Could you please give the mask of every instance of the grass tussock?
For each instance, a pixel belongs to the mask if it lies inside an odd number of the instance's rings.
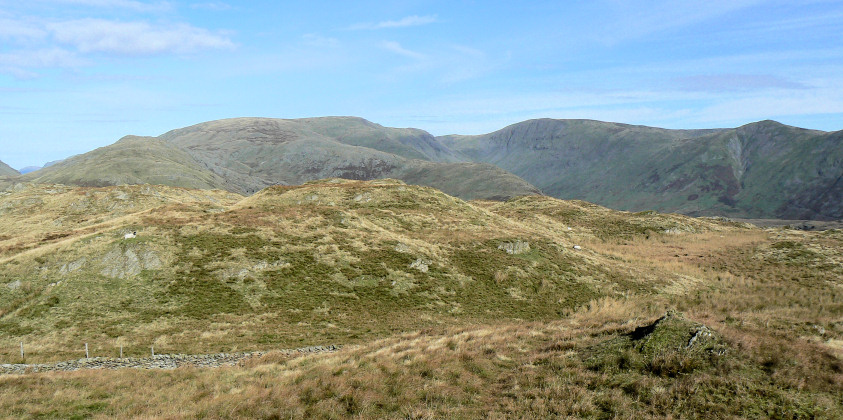
[[[604,301],[565,320],[425,330],[354,346],[332,354],[301,357],[272,353],[234,368],[203,370],[185,368],[167,372],[95,371],[0,377],[0,409],[15,416],[161,417],[172,418],[211,417],[250,418],[475,418],[621,417],[628,418],[701,417],[811,417],[832,418],[843,414],[838,403],[843,377],[838,364],[820,346],[798,346],[797,353],[776,355],[765,348],[748,346],[746,337],[720,332],[721,325],[715,325],[710,337],[702,338],[688,350],[687,341],[701,324],[677,314],[657,322],[647,313],[631,313],[617,302]],[[597,313],[605,314],[600,328],[586,323]],[[642,322],[629,323],[629,314]],[[804,377],[810,366],[817,371]]]

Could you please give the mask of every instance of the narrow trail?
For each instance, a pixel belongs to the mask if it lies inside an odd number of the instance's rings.
[[[157,208],[153,208],[122,216],[106,221],[88,226],[77,228],[71,231],[70,236],[57,241],[26,250],[16,254],[0,258],[0,264],[3,264],[23,256],[30,255],[37,255],[42,254],[68,244],[118,228],[127,220],[155,210]]]
[[[22,374],[44,372],[72,371],[96,369],[124,369],[128,368],[143,369],[174,369],[185,366],[205,368],[213,368],[227,366],[234,366],[243,361],[255,357],[259,357],[271,352],[262,351],[252,352],[208,354],[189,355],[181,354],[165,354],[142,358],[118,358],[98,357],[59,362],[38,364],[0,364],[0,375],[7,374]],[[339,345],[329,345],[327,346],[312,346],[294,349],[273,350],[272,353],[279,353],[291,356],[333,352],[337,351],[343,346]]]

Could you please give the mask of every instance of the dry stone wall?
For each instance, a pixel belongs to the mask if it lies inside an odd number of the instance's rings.
[[[184,366],[211,368],[236,365],[241,361],[266,354],[266,352],[242,352],[240,353],[225,353],[196,355],[174,354],[165,354],[142,358],[118,358],[98,357],[53,363],[37,364],[0,364],[0,374],[20,374],[40,372],[69,371],[74,371],[86,369],[121,369],[125,368],[148,369],[173,369]],[[296,355],[311,354],[338,351],[342,346],[332,345],[326,346],[312,346],[295,349],[284,349],[279,352],[292,356]]]

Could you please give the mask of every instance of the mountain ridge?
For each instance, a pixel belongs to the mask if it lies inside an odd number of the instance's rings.
[[[676,130],[585,120],[536,119],[518,123],[484,135],[438,137],[446,146],[477,161],[492,163],[526,179],[547,194],[559,198],[580,199],[623,210],[644,210],[673,211],[691,215],[723,215],[737,217],[800,218],[831,220],[843,218],[839,180],[843,173],[843,153],[839,133],[798,128],[767,120],[729,129]]]
[[[296,185],[313,180],[335,177],[360,180],[395,178],[412,184],[427,185],[464,199],[506,199],[525,194],[544,194],[563,199],[579,199],[622,210],[651,210],[677,212],[694,216],[828,220],[843,219],[843,133],[805,129],[765,120],[730,128],[680,130],[583,119],[564,120],[545,118],[523,121],[486,134],[433,136],[421,129],[385,127],[359,117],[340,116],[291,119],[248,117],[209,121],[169,131],[157,137],[144,138],[150,145],[122,141],[20,177],[5,178],[4,185],[16,180],[81,185],[112,185],[124,183],[149,183],[196,188],[217,188],[248,195],[271,185]],[[118,154],[126,165],[93,162]]]
[[[272,185],[296,185],[317,179],[338,178],[361,180],[396,178],[415,184],[430,186],[466,199],[504,199],[526,194],[540,194],[538,189],[516,176],[490,164],[467,162],[439,143],[431,134],[419,129],[385,127],[358,117],[327,117],[296,119],[280,119],[247,117],[210,121],[169,131],[158,137],[127,136],[113,144],[22,176],[20,180],[32,182],[95,186],[148,183],[193,188],[223,189],[242,194],[251,194]]]

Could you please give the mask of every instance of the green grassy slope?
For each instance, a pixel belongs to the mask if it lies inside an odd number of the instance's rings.
[[[138,352],[153,341],[164,351],[203,352],[269,346],[295,346],[315,341],[353,342],[405,329],[469,320],[552,319],[601,296],[619,296],[629,292],[652,293],[670,282],[670,276],[642,283],[618,262],[572,249],[573,242],[596,233],[566,230],[567,220],[518,220],[483,206],[474,205],[426,187],[418,187],[391,180],[364,182],[330,180],[297,187],[272,187],[234,204],[223,192],[212,193],[147,186],[119,187],[100,190],[34,187],[0,197],[3,214],[0,249],[0,344],[24,340],[32,345],[32,357],[68,357],[82,341],[103,352],[119,340]],[[640,217],[649,220],[647,229],[692,231],[729,230],[733,227],[676,216]],[[545,207],[569,207],[555,199],[534,196],[506,205],[520,209],[537,200]],[[138,238],[122,238],[129,231],[138,231]]]
[[[322,117],[320,118],[307,118],[294,121],[305,126],[310,130],[345,144],[356,146],[360,146],[398,155],[406,158],[426,160],[434,162],[460,162],[466,160],[438,142],[435,137],[423,130],[412,128],[397,128],[385,127],[357,117]]]
[[[361,180],[392,177],[419,184],[433,186],[465,198],[512,197],[525,194],[536,194],[536,188],[510,173],[483,165],[460,165],[454,163],[462,159],[422,130],[387,128],[355,117],[325,117],[291,120],[256,118],[243,118],[212,121],[168,132],[159,137],[185,150],[220,174],[238,174],[244,177],[256,177],[266,182],[242,186],[248,194],[271,184],[300,184],[311,180],[332,177]]]
[[[201,189],[223,189],[238,190],[234,184],[209,170],[183,151],[163,141],[149,137],[127,136],[112,145],[100,148],[88,153],[78,155],[46,168],[21,176],[18,180],[39,183],[58,183],[83,186],[101,186],[127,184],[153,184]]]
[[[19,172],[6,164],[4,162],[0,161],[0,176],[12,176],[19,175]]]
[[[539,192],[535,187],[517,176],[488,164],[460,163],[461,158],[439,143],[433,136],[421,130],[388,128],[355,117],[327,117],[293,120],[258,118],[243,118],[213,121],[171,131],[157,138],[128,136],[113,144],[19,177],[0,178],[0,186],[5,188],[17,182],[56,183],[83,186],[98,186],[128,184],[150,184],[205,189],[221,189],[244,194],[251,194],[271,185],[300,184],[311,180],[335,177],[359,180],[399,178],[415,184],[436,187],[463,198],[495,198],[502,199]]]
[[[840,179],[843,174],[843,146],[841,133],[827,133],[787,126],[773,121],[763,121],[741,127],[683,142],[654,156],[650,170],[635,189],[651,194],[651,200],[663,208],[669,208],[692,214],[720,214],[787,219],[843,219],[843,210]]]
[[[695,215],[716,214],[746,217],[835,219],[843,217],[840,197],[843,154],[840,133],[827,133],[790,127],[768,120],[728,130],[670,130],[584,120],[544,120],[522,122],[490,134],[478,136],[447,136],[439,138],[445,145],[478,161],[495,164],[533,183],[545,193],[556,197],[581,199],[620,209],[674,211]]]
[[[841,418],[843,394],[843,298],[843,233],[762,230],[732,222],[649,212],[620,212],[586,202],[531,195],[508,201],[464,201],[430,188],[407,185],[397,180],[355,181],[328,179],[297,186],[274,186],[247,197],[231,193],[147,185],[76,189],[59,185],[27,185],[0,193],[0,363],[20,362],[19,343],[25,343],[27,363],[82,358],[86,342],[93,356],[145,356],[153,345],[157,354],[276,349],[333,343],[346,345],[337,353],[296,357],[275,351],[237,367],[214,369],[88,371],[0,375],[0,411],[11,417],[78,418],[577,418]]]

